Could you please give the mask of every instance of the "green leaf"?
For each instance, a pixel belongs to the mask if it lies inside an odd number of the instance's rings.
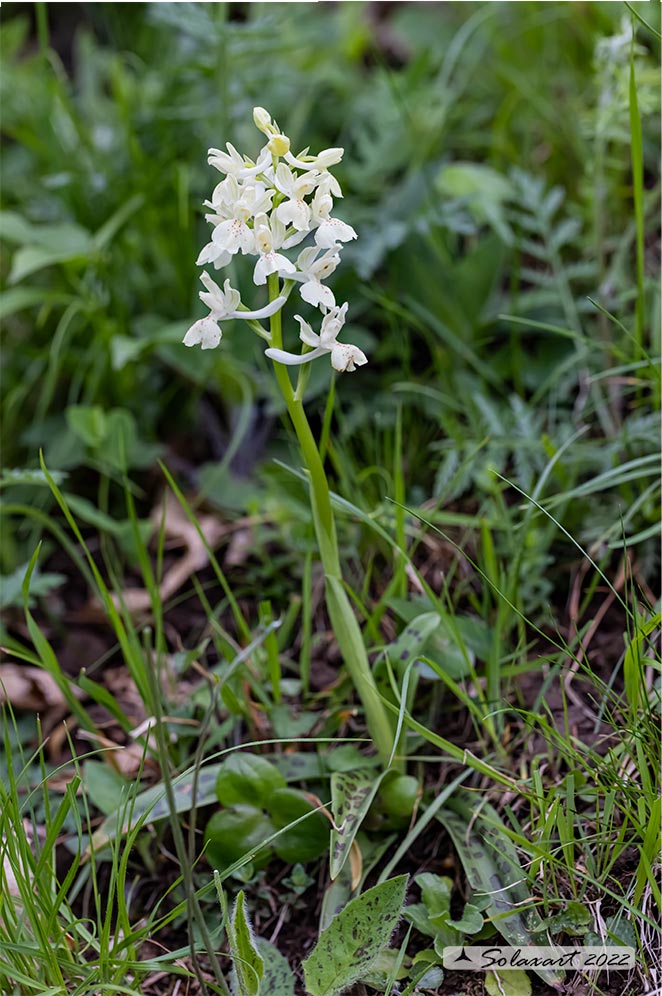
[[[240,891],[236,900],[231,920],[227,927],[229,945],[240,996],[259,996],[264,969],[263,959],[257,948],[246,909],[244,892]]]
[[[241,804],[214,814],[208,823],[205,831],[206,855],[211,866],[222,871],[245,857],[256,867],[264,867],[269,861],[270,849],[259,846],[274,833],[274,827],[262,810],[246,804]]]
[[[217,796],[222,805],[229,806],[239,803],[247,803],[259,807],[264,806],[273,792],[286,786],[286,779],[270,762],[259,756],[246,751],[237,751],[221,764],[218,773],[216,785]]]
[[[67,407],[66,412],[67,423],[71,429],[83,442],[87,446],[92,449],[98,448],[104,441],[108,431],[105,413],[100,406],[92,406],[72,405]]]
[[[381,952],[387,945],[401,915],[407,886],[408,877],[404,875],[379,884],[349,902],[322,934],[312,953],[303,963],[306,986],[310,996],[334,996],[350,986],[369,972]]]
[[[272,793],[268,801],[268,810],[275,828],[280,829],[307,815],[307,818],[282,834],[274,841],[274,849],[280,859],[290,864],[309,861],[316,858],[327,850],[329,838],[329,823],[314,807],[304,792],[290,788],[281,788]]]
[[[461,943],[461,937],[457,929],[450,924],[451,915],[450,908],[453,884],[451,879],[431,873],[422,873],[414,879],[421,890],[422,906],[408,907],[406,914],[413,924],[423,933],[434,938],[435,948],[440,953],[445,946]]]
[[[84,766],[85,774],[84,785],[86,793],[97,808],[105,815],[115,811],[122,803],[122,793],[127,783],[118,772],[106,764],[93,761],[87,761]]]
[[[34,226],[32,235],[40,240],[36,244],[23,246],[14,255],[8,281],[11,285],[39,270],[57,263],[84,259],[90,255],[93,250],[93,242],[88,232],[79,226],[71,224],[48,226]]]
[[[563,932],[575,936],[585,934],[592,919],[589,909],[582,903],[575,901],[569,901],[566,905],[565,910],[543,920],[541,926],[555,935]]]
[[[4,319],[13,314],[25,309],[46,304],[66,303],[71,299],[69,295],[50,292],[43,288],[17,287],[3,291],[0,295],[0,319]]]
[[[330,875],[334,880],[342,869],[348,857],[351,846],[385,775],[386,770],[377,776],[369,770],[361,770],[353,772],[334,772],[331,777],[332,810],[336,829],[331,830]]]
[[[285,957],[278,951],[276,947],[263,938],[257,938],[256,945],[264,966],[260,989],[261,996],[295,996],[295,982],[294,975]]]
[[[448,920],[449,925],[459,932],[466,934],[477,934],[482,930],[484,923],[481,912],[471,904],[467,903],[464,908],[461,918],[458,920]]]
[[[207,806],[217,800],[216,783],[219,772],[225,762],[205,766],[199,770],[197,780],[197,792],[194,799],[194,781],[192,772],[187,771],[173,779],[176,813],[187,812],[195,805],[199,807]],[[288,781],[319,778],[325,775],[323,762],[315,752],[274,755],[271,765]],[[131,828],[135,827],[140,820],[149,817],[149,822],[155,822],[168,818],[169,810],[165,790],[163,784],[157,784],[139,794],[133,802]],[[114,813],[106,818],[93,837],[95,848],[100,849],[119,834],[127,832],[128,826],[118,827],[118,814]]]
[[[2,211],[0,214],[0,232],[3,240],[21,245],[29,242],[35,240],[35,226],[21,215],[13,211]]]
[[[496,972],[488,972],[485,979],[485,988],[489,996],[531,996],[532,992],[531,982],[526,972],[519,970],[500,970]]]
[[[589,932],[585,935],[584,944],[588,946],[602,946],[603,944],[622,945],[637,948],[638,944],[637,934],[632,923],[621,916],[617,915],[612,915],[605,918],[606,939],[595,933]]]
[[[385,647],[385,652],[392,664],[397,668],[403,668],[419,655],[423,650],[430,637],[439,626],[441,622],[440,614],[433,612],[426,612],[419,615],[409,623],[395,641]]]
[[[0,611],[12,606],[21,606],[23,601],[22,592],[22,585],[30,564],[26,563],[21,565],[9,575],[0,575]],[[31,580],[28,605],[32,607],[36,598],[45,596],[65,583],[67,579],[65,575],[54,573],[40,573],[36,567]]]
[[[411,817],[416,800],[421,790],[420,782],[413,776],[390,772],[389,777],[385,778],[378,795],[375,807],[379,806],[386,816],[396,821],[408,821]]]
[[[437,813],[436,817],[448,831],[458,852],[468,880],[479,901],[483,896],[488,899],[485,909],[489,919],[511,946],[525,948],[530,945],[546,946],[549,942],[533,899],[526,885],[527,878],[505,826],[492,806],[460,790],[455,794],[445,808]],[[547,984],[556,985],[562,981],[565,973],[540,969],[535,971]]]

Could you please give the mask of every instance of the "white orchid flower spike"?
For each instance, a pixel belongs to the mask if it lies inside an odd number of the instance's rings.
[[[338,309],[333,292],[325,283],[339,265],[343,244],[358,237],[353,227],[332,215],[335,198],[342,198],[341,186],[329,170],[343,160],[343,148],[330,148],[312,156],[307,149],[295,156],[290,150],[291,143],[266,109],[257,106],[253,112],[254,123],[267,139],[254,160],[242,154],[229,142],[225,150],[209,148],[208,163],[224,175],[204,204],[209,212],[204,216],[212,227],[211,237],[198,256],[197,264],[222,269],[244,256],[256,257],[252,279],[256,287],[268,286],[270,302],[264,307],[253,311],[243,305],[238,291],[226,279],[222,291],[206,271],[200,276],[205,288],[199,297],[210,309],[209,315],[193,323],[182,340],[188,346],[199,345],[203,350],[217,347],[222,337],[221,321],[239,319],[249,320],[253,331],[268,343],[267,357],[286,365],[301,365],[328,354],[336,371],[353,371],[368,360],[357,346],[336,341],[345,321],[347,303]],[[272,318],[280,311],[294,287],[306,303],[320,309],[323,317],[319,334],[299,316],[300,336],[305,351],[298,355],[282,349],[282,322],[271,322],[270,331],[258,323],[263,319]],[[305,240],[309,241],[295,259],[290,257],[290,250]]]

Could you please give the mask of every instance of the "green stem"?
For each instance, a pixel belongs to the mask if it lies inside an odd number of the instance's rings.
[[[328,483],[318,448],[305,413],[301,396],[294,392],[287,368],[274,361],[275,375],[286,405],[309,475],[312,512],[321,561],[324,569],[327,610],[342,656],[364,708],[368,728],[382,762],[388,764],[393,744],[394,731],[391,720],[384,707],[372,674],[360,628],[343,584],[335,525]],[[283,349],[281,311],[270,318],[272,347]],[[279,295],[279,277],[272,274],[269,278],[269,296],[272,301]],[[403,767],[402,761],[396,759],[395,766]]]

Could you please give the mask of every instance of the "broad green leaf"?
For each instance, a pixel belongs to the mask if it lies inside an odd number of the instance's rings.
[[[66,410],[67,423],[74,433],[91,449],[96,449],[105,441],[108,429],[105,413],[100,406],[69,405]]]
[[[246,803],[256,806],[264,806],[273,792],[286,786],[286,781],[283,775],[268,761],[262,757],[246,751],[237,751],[220,764],[216,785],[217,797],[224,806],[230,806],[239,803]]]
[[[35,230],[35,226],[21,215],[13,211],[2,211],[0,214],[0,235],[3,240],[21,245],[27,243],[36,239]]]
[[[255,867],[262,867],[268,863],[270,852],[269,848],[261,848],[262,843],[273,835],[275,829],[268,817],[261,809],[245,804],[241,804],[214,814],[209,821],[205,831],[206,855],[211,867],[222,871],[246,856]]]
[[[450,925],[450,907],[453,884],[451,879],[431,873],[422,873],[414,879],[421,890],[422,903],[409,906],[405,912],[406,917],[422,934],[434,938],[435,948],[439,953],[446,946],[461,943],[461,937],[457,929]]]
[[[552,934],[567,933],[573,936],[585,934],[592,919],[590,911],[584,904],[576,901],[569,901],[564,910],[543,920],[541,926]]]
[[[0,611],[12,606],[21,606],[23,601],[22,586],[29,564],[19,565],[10,575],[0,575]],[[65,583],[68,579],[65,575],[50,572],[40,573],[35,569],[31,579],[28,605],[32,607],[36,598],[45,596]]]
[[[120,834],[136,826],[140,820],[148,818],[150,823],[169,818],[169,808],[163,784],[158,784],[137,795],[134,801],[130,826],[119,827],[117,813],[109,815],[94,834],[93,841],[96,850],[100,849]],[[173,779],[173,789],[175,796],[175,813],[188,812],[194,805],[201,807],[212,804],[217,800],[216,781],[224,761],[201,768],[198,773],[196,794],[194,799],[194,777],[191,771],[185,772]],[[288,781],[325,777],[324,760],[316,753],[295,753],[291,754],[274,755],[271,759],[272,766]]]
[[[85,791],[94,804],[102,813],[106,815],[116,810],[122,804],[122,795],[127,783],[118,772],[105,763],[93,761],[86,761],[84,768],[85,774],[84,783]]]
[[[245,897],[244,892],[240,891],[236,900],[231,920],[226,929],[240,996],[258,996],[264,971],[263,959],[257,948],[247,912],[245,908]]]
[[[295,982],[294,975],[285,957],[278,951],[276,947],[263,938],[256,938],[257,949],[263,961],[263,974],[260,987],[260,996],[295,996]]]
[[[418,616],[409,623],[395,641],[385,647],[384,651],[395,668],[403,668],[422,652],[429,638],[439,626],[441,622],[440,614],[433,612],[426,612]]]
[[[413,776],[390,772],[389,777],[384,779],[378,795],[377,804],[381,810],[387,817],[397,821],[408,821],[411,817],[417,797],[422,790],[418,779]]]
[[[348,857],[351,846],[385,775],[386,771],[376,776],[371,770],[361,770],[353,772],[335,772],[331,777],[332,810],[336,827],[331,832],[330,863],[330,876],[334,880],[342,869]]]
[[[304,792],[291,788],[279,788],[268,799],[267,807],[275,829],[281,829],[306,815],[306,819],[280,835],[274,842],[274,848],[277,855],[284,861],[291,864],[313,860],[327,850],[329,839],[329,823],[315,808]]]
[[[458,852],[468,880],[479,902],[483,895],[489,899],[484,910],[494,926],[512,947],[524,947],[530,945],[548,945],[549,941],[533,899],[526,885],[527,877],[519,861],[517,853],[499,816],[492,806],[460,790],[436,817],[448,831]],[[543,981],[555,986],[562,981],[565,973],[541,969],[535,971]]]
[[[24,245],[14,255],[8,281],[11,285],[39,270],[57,263],[84,259],[90,255],[93,250],[93,242],[88,232],[75,224],[47,226],[35,226],[32,233],[39,241],[32,245]]]
[[[48,304],[65,304],[71,299],[69,295],[53,293],[42,288],[18,287],[3,291],[0,295],[0,319],[4,319],[11,315],[28,308]]]
[[[403,875],[375,886],[349,902],[322,934],[312,953],[303,963],[306,986],[310,996],[334,996],[350,986],[368,973],[387,944],[400,918],[405,897],[408,878]]]
[[[469,903],[467,903],[464,908],[461,918],[458,920],[449,920],[447,924],[462,934],[477,934],[482,930],[484,922],[482,914],[476,907]]]
[[[588,946],[617,945],[622,945],[637,948],[638,944],[637,934],[633,925],[622,916],[614,915],[606,917],[604,924],[606,932],[606,939],[592,931],[585,933],[584,944]]]
[[[129,363],[138,358],[149,343],[123,335],[117,335],[112,338],[110,345],[111,355],[111,363],[113,371],[120,371]]]
[[[401,952],[394,948],[385,948],[378,956],[368,972],[360,980],[380,992],[384,991],[391,981],[399,981],[407,977],[409,973],[408,968],[404,966]]]
[[[359,749],[353,744],[347,743],[330,752],[326,758],[327,766],[330,772],[348,772],[355,771],[362,768],[375,768],[380,764],[377,756],[367,757],[361,753]]]
[[[485,988],[489,996],[532,996],[531,982],[526,972],[519,970],[500,970],[496,972],[489,971],[485,978]]]
[[[482,198],[487,197],[496,202],[504,201],[512,195],[512,184],[500,173],[488,166],[482,164],[463,162],[458,162],[445,166],[440,172],[437,179],[437,185],[440,191],[448,196],[457,197],[478,196]]]

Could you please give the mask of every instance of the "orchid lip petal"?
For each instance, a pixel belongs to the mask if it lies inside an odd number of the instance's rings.
[[[293,354],[286,351],[275,348],[270,348],[265,351],[265,355],[272,360],[288,366],[299,365],[309,362],[319,357],[328,353],[328,350],[322,347],[318,347],[307,353],[303,354]]]
[[[249,320],[257,320],[270,317],[282,308],[287,299],[285,296],[279,296],[261,309],[250,311],[242,311],[240,310],[234,311],[227,316],[227,318]]]

